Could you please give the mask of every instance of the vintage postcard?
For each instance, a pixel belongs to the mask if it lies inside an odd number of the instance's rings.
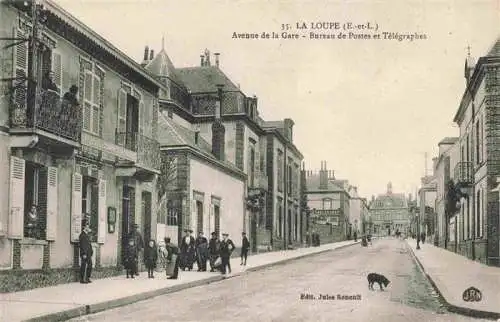
[[[0,321],[500,321],[500,1],[390,0],[204,0],[0,0]]]

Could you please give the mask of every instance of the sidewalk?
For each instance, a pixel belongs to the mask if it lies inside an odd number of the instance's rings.
[[[13,293],[5,293],[0,295],[0,321],[59,321],[112,308],[129,304],[160,295],[174,292],[187,288],[222,280],[228,278],[216,273],[204,272],[187,272],[180,271],[178,280],[167,280],[164,273],[155,273],[155,279],[147,279],[147,272],[141,272],[140,276],[133,279],[126,279],[125,275],[110,278],[95,280],[90,284],[71,283]],[[271,252],[249,256],[246,268],[240,265],[240,258],[231,258],[232,273],[229,277],[240,275],[246,272],[261,269],[269,266],[355,244],[355,241],[346,241],[319,246],[283,251]]]
[[[411,239],[407,239],[408,244],[422,269],[441,296],[450,311],[470,316],[485,318],[489,318],[500,319],[500,268],[496,267],[492,267],[470,260],[465,257],[427,243],[424,244],[420,243],[421,249],[416,250],[416,240]],[[479,302],[467,302],[463,300],[462,295],[465,290],[472,286],[480,290],[482,294],[482,300]]]

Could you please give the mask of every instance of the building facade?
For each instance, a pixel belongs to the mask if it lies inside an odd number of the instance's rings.
[[[469,56],[465,63],[465,70],[466,88],[454,120],[460,127],[459,146],[460,160],[454,168],[454,182],[468,197],[461,200],[462,205],[458,219],[458,252],[469,258],[491,265],[500,266],[499,224],[499,197],[497,189],[498,183],[497,179],[500,174],[500,158],[498,151],[500,144],[500,137],[497,132],[500,127],[500,122],[497,117],[500,106],[499,94],[500,90],[500,39],[498,39],[487,54],[476,62]]]
[[[419,204],[420,228],[420,232],[425,233],[427,242],[434,242],[436,235],[435,236],[436,218],[437,218],[436,211],[436,206],[437,184],[435,174],[430,176],[426,176],[421,178],[421,186],[418,192]]]
[[[348,239],[351,233],[349,220],[350,210],[350,198],[347,181],[335,179],[333,170],[327,170],[326,161],[322,161],[320,172],[306,171],[307,192],[307,203],[310,210],[310,233],[315,232],[319,233],[322,243],[342,241]]]
[[[453,174],[452,170],[459,161],[459,151],[457,142],[459,138],[455,137],[449,137],[442,140],[438,143],[439,154],[434,165],[434,174],[436,185],[436,202],[435,211],[436,215],[435,226],[435,232],[434,243],[440,247],[446,248],[450,247],[454,249],[457,245],[456,240],[458,238],[456,234],[459,229],[458,224],[457,216],[454,216],[448,224],[447,223],[445,211],[446,207],[447,185],[449,181],[453,179]]]
[[[361,198],[358,192],[357,187],[351,186],[349,190],[350,199],[350,210],[349,221],[352,226],[352,234],[356,233],[357,237],[358,236],[366,231],[366,222],[368,219],[367,213],[368,209],[365,198]]]
[[[398,193],[393,193],[392,188],[392,184],[388,182],[386,193],[378,195],[377,197],[373,199],[369,206],[370,215],[373,225],[373,235],[378,236],[392,236],[397,231],[404,233],[409,231],[409,210],[407,200],[404,194]]]
[[[290,119],[286,119],[282,121],[263,122],[262,125],[266,133],[264,141],[266,148],[266,158],[267,162],[266,167],[269,185],[267,203],[267,213],[274,214],[268,217],[266,224],[266,228],[271,230],[272,249],[286,249],[290,247],[296,247],[302,244],[305,231],[305,218],[306,214],[301,210],[301,191],[300,187],[301,173],[301,165],[304,157],[293,143],[293,128],[294,122]]]
[[[83,219],[89,220],[92,231],[91,239],[94,250],[95,276],[115,274],[112,270],[121,264],[122,244],[132,225],[137,223],[145,239],[155,237],[156,178],[159,173],[159,146],[157,139],[158,92],[162,85],[140,66],[82,23],[51,1],[45,1],[44,6],[35,12],[44,17],[44,25],[35,24],[40,41],[36,47],[23,40],[33,34],[32,10],[22,2],[1,6],[2,16],[0,23],[0,36],[18,38],[17,45],[2,50],[2,78],[15,80],[2,83],[0,104],[1,124],[2,185],[0,190],[10,201],[1,205],[0,220],[3,233],[0,252],[0,267],[4,269],[26,270],[26,274],[35,274],[38,269],[58,269],[53,278],[55,282],[72,281],[72,268],[79,265],[78,241]],[[77,94],[69,92],[71,87],[77,88]],[[2,48],[10,43],[3,41]]]

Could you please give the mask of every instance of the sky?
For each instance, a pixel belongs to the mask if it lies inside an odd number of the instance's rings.
[[[259,100],[259,113],[267,121],[289,118],[294,120],[294,142],[304,156],[306,170],[319,170],[322,159],[327,161],[328,170],[334,170],[336,178],[349,180],[350,184],[357,186],[361,196],[368,197],[386,192],[387,182],[392,182],[393,192],[414,193],[427,166],[431,175],[432,160],[437,154],[437,144],[443,137],[459,135],[459,130],[453,120],[465,88],[464,65],[469,45],[471,54],[475,58],[485,55],[500,34],[500,0],[411,1],[369,0],[337,1],[315,0],[290,1],[184,0],[55,0],[61,6],[138,62],[142,60],[146,44],[157,52],[162,49],[162,36],[166,51],[176,67],[198,66],[201,54],[207,47],[212,53],[220,51],[220,67],[246,95],[256,95]],[[381,34],[381,39],[310,39],[311,25],[319,22],[338,23],[341,29],[314,31],[337,35],[347,22],[356,25],[369,23],[378,30],[352,30],[356,33]],[[289,33],[307,36],[299,39],[232,39],[233,33],[281,33],[282,24],[289,24]],[[425,35],[425,39],[407,40],[383,39],[383,32]],[[296,24],[306,23],[308,29],[297,30]]]

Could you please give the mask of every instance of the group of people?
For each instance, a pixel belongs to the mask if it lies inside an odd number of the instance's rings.
[[[146,246],[138,229],[138,225],[134,224],[124,243],[123,264],[126,271],[126,278],[134,278],[139,275],[139,254],[144,253],[143,260],[148,273],[148,278],[154,278],[154,272],[158,265],[158,261],[165,268],[169,279],[177,279],[179,271],[192,270],[195,262],[199,271],[207,271],[207,260],[210,265],[210,272],[220,271],[221,274],[231,273],[231,267],[230,258],[236,247],[227,233],[223,233],[220,240],[216,232],[212,232],[210,241],[200,232],[196,239],[191,235],[193,230],[186,230],[183,238],[180,247],[172,243],[169,237],[164,238],[164,242],[157,246],[156,240],[149,240]],[[82,223],[83,228],[79,238],[80,260],[80,283],[91,283],[92,262],[93,250],[90,237],[91,230],[88,221]],[[246,265],[250,244],[245,232],[242,232],[241,265]],[[166,269],[169,265],[174,267],[170,270]]]
[[[170,238],[165,238],[164,253],[161,249],[159,253],[165,259],[166,265],[174,265],[173,272],[168,279],[174,279],[178,278],[179,269],[191,271],[194,267],[195,261],[199,272],[207,271],[207,261],[210,265],[210,272],[214,272],[218,270],[223,274],[231,273],[230,257],[236,247],[227,233],[222,233],[222,240],[219,239],[216,232],[212,232],[210,241],[200,231],[196,239],[192,236],[193,230],[185,230],[185,235],[182,240],[179,248],[172,243]],[[242,232],[241,265],[246,265],[248,253],[250,245],[246,233]]]
[[[306,241],[307,247],[313,246],[316,247],[320,246],[320,234],[315,231],[314,230],[311,234],[308,230],[306,233]]]

